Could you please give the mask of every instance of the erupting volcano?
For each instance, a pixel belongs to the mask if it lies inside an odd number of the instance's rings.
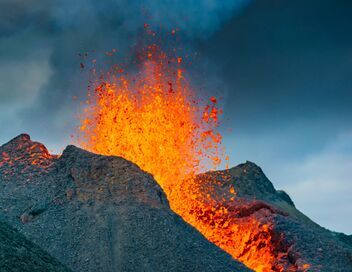
[[[352,41],[350,37],[352,1],[258,1],[242,0],[158,1],[88,0],[64,1],[0,0],[0,155],[0,272],[26,271],[101,272],[352,272],[352,188],[350,180],[352,173],[352,92],[351,55]]]
[[[94,91],[90,92],[81,121],[79,142],[82,147],[98,154],[120,156],[134,162],[147,172],[151,173],[165,192],[173,210],[202,233],[208,239],[256,271],[270,271],[274,268],[280,269],[277,258],[280,253],[277,244],[281,242],[272,236],[271,226],[254,218],[243,220],[238,218],[236,193],[232,185],[220,199],[215,199],[213,192],[214,188],[202,186],[210,180],[220,186],[229,179],[227,171],[217,177],[210,175],[197,176],[201,171],[214,170],[224,161],[229,160],[221,144],[222,136],[218,131],[219,117],[222,113],[216,97],[203,98],[191,89],[187,81],[187,72],[182,64],[182,57],[169,55],[161,50],[158,45],[153,44],[142,50],[138,57],[138,73],[128,74],[122,69],[117,69],[102,76],[96,81]],[[304,264],[303,269],[310,265]]]

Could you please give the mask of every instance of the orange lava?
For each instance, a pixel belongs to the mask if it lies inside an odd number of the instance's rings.
[[[82,146],[99,154],[120,156],[132,161],[138,165],[144,170],[153,174],[165,191],[170,190],[174,182],[188,178],[205,168],[205,165],[215,167],[221,163],[220,155],[221,151],[219,146],[222,137],[215,129],[218,124],[218,116],[221,112],[217,107],[217,101],[215,97],[211,97],[207,103],[201,103],[188,87],[183,75],[183,70],[180,66],[182,58],[170,59],[155,46],[151,46],[145,54],[147,59],[143,64],[141,72],[133,76],[127,76],[123,73],[110,77],[110,82],[103,82],[97,86],[87,102],[88,106],[82,119],[80,128],[82,135],[80,142]]]
[[[188,86],[180,57],[169,57],[156,46],[152,44],[142,54],[142,64],[140,71],[133,75],[126,74],[122,69],[100,82],[89,96],[81,122],[79,143],[85,148],[99,154],[121,156],[137,164],[144,170],[151,173],[166,193],[172,209],[197,229],[208,239],[256,271],[270,271],[274,260],[273,249],[270,243],[270,227],[259,223],[255,220],[247,221],[230,217],[235,211],[229,211],[228,207],[215,203],[209,195],[201,193],[195,175],[201,171],[215,168],[222,162],[223,152],[220,146],[222,137],[217,129],[221,112],[217,105],[217,100],[214,96],[202,101]],[[229,193],[235,198],[233,187]]]

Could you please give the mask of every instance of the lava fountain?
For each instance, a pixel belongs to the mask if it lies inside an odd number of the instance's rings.
[[[222,135],[217,131],[220,116],[222,112],[219,108],[217,98],[213,97],[203,100],[192,91],[186,79],[181,57],[170,57],[154,44],[145,48],[139,56],[140,63],[138,73],[128,74],[121,68],[100,78],[93,91],[89,93],[81,120],[79,142],[82,147],[99,154],[121,156],[137,164],[144,170],[151,173],[166,193],[172,209],[197,229],[208,239],[256,271],[270,271],[274,261],[273,248],[270,244],[270,230],[268,226],[261,227],[257,221],[239,223],[232,218],[227,206],[213,200],[210,193],[204,193],[200,191],[199,179],[195,175],[208,169],[215,169],[226,157],[221,145]],[[235,193],[232,187],[229,193],[234,196],[230,200],[235,200]]]
[[[81,120],[81,131],[80,144],[85,148],[100,154],[120,156],[132,161],[138,165],[144,170],[153,174],[156,179],[165,191],[170,191],[179,180],[188,179],[207,167],[216,168],[221,162],[221,155],[223,151],[220,147],[222,136],[216,129],[219,123],[218,117],[221,112],[217,106],[217,99],[213,97],[209,98],[208,102],[200,100],[190,89],[183,75],[184,71],[181,67],[182,57],[170,58],[155,45],[151,45],[139,56],[145,59],[141,67],[141,71],[134,75],[128,76],[123,70],[119,70],[118,74],[109,75],[109,80],[100,82],[87,102],[87,106]]]

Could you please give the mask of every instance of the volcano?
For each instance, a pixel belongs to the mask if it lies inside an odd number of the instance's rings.
[[[208,172],[197,176],[193,183],[202,194],[198,201],[201,213],[197,212],[197,205],[192,211],[199,222],[203,222],[197,230],[187,223],[171,209],[167,198],[162,189],[150,174],[143,171],[135,164],[121,157],[98,155],[73,146],[67,146],[61,156],[51,155],[43,144],[32,141],[28,135],[22,134],[0,147],[0,219],[7,222],[28,239],[35,243],[73,271],[251,271],[247,266],[256,271],[352,271],[352,237],[322,228],[296,209],[293,202],[285,192],[276,190],[260,168],[250,161],[228,170]],[[176,196],[187,202],[192,192],[183,189],[184,195]],[[220,241],[216,240],[219,235],[224,238]],[[188,187],[182,183],[177,186]],[[169,198],[175,197],[170,193]]]
[[[73,146],[68,146],[60,157],[50,155],[42,144],[31,141],[28,135],[22,134],[0,148],[1,174],[1,219],[8,221],[21,232],[74,271],[249,271],[245,266],[234,260],[227,254],[206,239],[171,210],[164,193],[151,175],[144,172],[136,165],[120,157],[104,156],[96,155]]]

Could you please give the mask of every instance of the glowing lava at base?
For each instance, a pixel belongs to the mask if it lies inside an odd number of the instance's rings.
[[[259,223],[255,220],[247,221],[239,219],[229,207],[212,199],[211,192],[207,193],[201,192],[196,174],[209,168],[214,168],[220,164],[223,153],[220,147],[222,137],[216,130],[219,124],[218,117],[221,112],[218,108],[216,98],[212,97],[205,102],[198,98],[190,89],[184,77],[185,72],[181,67],[183,59],[176,57],[170,58],[153,45],[144,50],[141,71],[134,75],[128,75],[122,71],[116,74],[109,74],[108,79],[96,85],[94,93],[90,93],[86,108],[81,120],[81,131],[80,144],[85,148],[99,154],[121,156],[137,164],[144,170],[151,173],[167,194],[172,209],[197,229],[208,239],[254,270],[261,271],[270,271],[275,258],[271,241],[270,227]],[[232,188],[229,193],[233,202],[236,197]]]

